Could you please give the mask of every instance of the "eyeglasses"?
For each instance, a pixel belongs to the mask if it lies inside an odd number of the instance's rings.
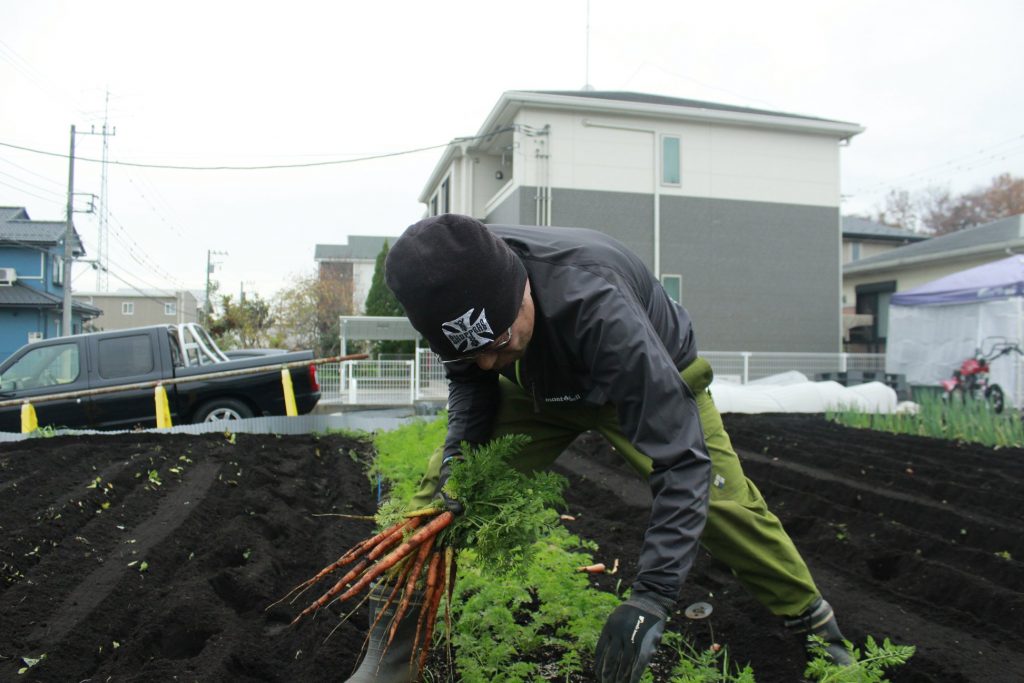
[[[497,338],[486,347],[476,352],[448,360],[441,360],[442,364],[446,364],[469,361],[473,361],[483,355],[498,352],[510,343],[512,338],[512,329],[511,325],[501,337]]]

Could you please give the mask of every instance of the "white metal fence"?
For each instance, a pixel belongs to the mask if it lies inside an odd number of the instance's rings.
[[[410,405],[420,401],[443,401],[447,399],[447,384],[442,365],[437,356],[427,349],[417,349],[416,359],[349,361],[321,366],[319,372],[322,396],[321,403],[355,405]],[[710,361],[719,379],[746,383],[788,371],[799,371],[811,379],[823,373],[837,374],[854,372],[884,374],[885,354],[754,352],[711,352],[700,354]]]

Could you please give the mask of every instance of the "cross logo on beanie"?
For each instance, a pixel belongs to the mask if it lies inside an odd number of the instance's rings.
[[[493,331],[487,320],[485,310],[481,309],[480,313],[476,320],[471,322],[471,318],[475,309],[471,308],[459,317],[442,324],[441,329],[450,342],[461,354],[481,347],[493,341]],[[490,338],[481,336],[485,334],[490,335]]]

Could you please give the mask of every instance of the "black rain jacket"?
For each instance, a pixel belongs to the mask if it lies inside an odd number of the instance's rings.
[[[535,309],[535,325],[531,342],[518,365],[500,371],[531,394],[538,411],[545,405],[581,401],[597,405],[611,403],[616,407],[622,432],[638,450],[651,458],[654,467],[649,479],[653,498],[649,524],[645,534],[634,590],[653,591],[675,602],[680,587],[694,561],[707,513],[710,466],[695,398],[678,373],[697,357],[696,345],[689,316],[685,309],[671,300],[643,262],[619,242],[602,233],[585,229],[491,225],[487,226],[520,256],[528,273]],[[484,371],[469,361],[445,365],[449,383],[449,424],[444,455],[459,453],[461,441],[479,445],[490,438],[499,399],[498,371]]]

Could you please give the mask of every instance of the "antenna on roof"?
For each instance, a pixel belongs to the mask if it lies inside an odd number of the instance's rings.
[[[590,0],[587,0],[586,5],[585,60],[585,83],[582,89],[584,91],[593,91],[594,89],[590,82],[589,75],[590,49]]]

